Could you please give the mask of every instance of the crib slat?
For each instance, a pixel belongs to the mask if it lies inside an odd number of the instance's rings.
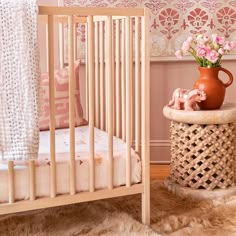
[[[150,160],[150,120],[150,76],[149,41],[149,12],[145,8],[145,14],[142,20],[142,50],[141,71],[142,69],[141,76],[141,82],[142,106],[141,110],[142,114],[142,128],[141,126],[142,144],[142,182],[144,185],[144,191],[142,195],[142,222],[145,224],[150,224],[150,175],[149,177],[150,171],[150,164],[149,166]]]
[[[67,23],[68,20],[67,17],[61,17],[63,16],[58,17],[58,15],[56,19],[60,22],[59,25],[59,60],[60,60],[59,62],[60,68],[63,68],[65,64],[65,60],[64,51],[65,49],[64,44],[65,46],[64,41],[64,23]],[[58,0],[58,6],[64,6],[64,0]]]
[[[64,23],[59,23],[59,60],[60,68],[63,68],[64,64]]]
[[[89,86],[89,148],[90,146],[89,153],[90,157],[89,166],[89,176],[90,182],[89,180],[90,185],[89,186],[90,192],[94,192],[95,187],[94,184],[94,177],[95,175],[94,164],[94,116],[95,111],[94,102],[95,97],[94,94],[95,90],[94,86],[95,82],[94,77],[95,72],[94,71],[94,35],[93,18],[92,16],[88,16],[88,54],[89,62],[88,66]]]
[[[14,162],[12,161],[8,161],[8,180],[9,196],[9,204],[10,204],[14,203],[15,199],[15,188],[14,173]]]
[[[53,21],[53,16],[49,14],[48,19],[48,45],[49,51],[48,49],[49,77],[49,96],[50,116],[50,195],[53,199],[56,195],[56,173],[55,152],[55,111],[54,90],[54,47],[53,36],[54,32]]]
[[[30,160],[29,163],[29,184],[30,200],[35,200],[36,196],[35,185],[35,162],[34,160]]]
[[[140,40],[140,28],[141,30],[140,23],[140,19],[139,17],[135,17],[135,151],[139,153],[140,153],[141,132],[141,86],[141,74],[140,57],[141,53],[140,52],[141,47]]]
[[[76,33],[78,25],[79,24],[75,23],[75,19],[74,18],[76,17],[73,17],[73,24],[74,22],[73,31],[73,39],[74,47],[73,45],[74,51],[74,61],[78,60],[77,59],[77,47],[78,49],[77,44],[77,33]]]
[[[134,63],[133,62],[133,27],[133,21],[134,17],[130,18],[130,42],[129,46],[130,52],[129,62],[130,70],[130,88],[131,86],[130,92],[131,108],[130,121],[130,125],[131,141],[130,148],[132,147],[134,138],[134,112],[135,108],[134,103],[134,90],[133,67]],[[131,165],[130,168],[131,170]]]
[[[108,97],[107,101],[108,101],[107,107],[109,112],[107,113],[108,117],[108,189],[112,189],[113,187],[113,174],[112,176],[113,170],[113,104],[114,84],[114,73],[113,75],[114,69],[114,65],[113,61],[114,55],[113,56],[112,37],[113,34],[112,29],[112,17],[108,15],[107,19],[106,36],[107,55],[106,53],[106,67],[107,71],[106,73],[107,77],[108,89],[107,88],[108,93]]]
[[[94,23],[95,27],[94,37],[95,47],[95,112],[95,126],[99,128],[100,118],[100,102],[99,85],[99,38],[98,34],[99,30],[99,26],[98,22],[96,22]]]
[[[126,144],[127,148],[126,161],[126,186],[129,187],[131,186],[131,143],[132,139],[131,126],[132,104],[131,106],[132,99],[131,95],[132,95],[132,48],[132,41],[131,43],[132,37],[132,32],[131,19],[130,17],[126,17],[126,29],[125,27],[126,33],[125,47],[126,49]]]
[[[48,56],[49,52],[49,46],[48,37],[49,39],[48,32],[48,15],[46,18],[47,23],[46,21],[45,30],[45,37],[46,37],[45,41],[46,45],[45,46],[46,56],[45,60],[46,58],[46,63],[45,67],[46,71],[49,71],[49,60]]]
[[[64,6],[64,0],[58,0],[58,6]]]
[[[115,43],[116,43],[115,47],[116,51],[116,65],[115,69],[116,73],[115,79],[116,78],[116,117],[116,134],[120,139],[121,137],[121,85],[120,81],[121,77],[120,56],[120,20],[116,20],[116,39]]]
[[[69,65],[69,118],[70,138],[70,194],[73,195],[77,192],[75,188],[76,184],[75,161],[75,84],[74,57],[74,25],[73,16],[69,16],[68,19],[68,45]]]
[[[100,68],[99,66],[100,72],[100,126],[102,130],[105,130],[105,113],[106,115],[105,108],[105,86],[104,69],[104,24],[103,22],[99,22],[99,50]]]
[[[89,86],[88,69],[89,62],[88,53],[88,27],[86,23],[85,26],[86,30],[85,28],[86,35],[85,40],[86,40],[85,47],[85,76],[86,83],[85,84],[85,94],[86,98],[85,107],[85,114],[86,120],[89,120],[89,94],[88,89],[89,91]]]
[[[122,106],[122,138],[125,142],[126,138],[126,101],[126,85],[125,87],[126,81],[126,74],[125,53],[125,19],[122,19],[121,22],[121,30],[122,34],[121,41],[121,75],[122,99],[121,98],[122,102],[121,104]]]
[[[115,25],[113,20],[111,16],[111,39],[112,55],[112,66],[111,71],[112,69],[113,86],[112,102],[113,104],[113,136],[117,135],[116,134],[116,110],[115,93],[115,87],[114,89],[115,81],[115,37],[114,33],[115,29]]]

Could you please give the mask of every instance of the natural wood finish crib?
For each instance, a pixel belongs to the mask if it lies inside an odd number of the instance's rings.
[[[0,204],[0,214],[5,214],[76,203],[135,194],[142,193],[142,223],[150,224],[150,191],[149,158],[149,111],[150,107],[149,88],[150,84],[149,75],[149,15],[147,9],[93,8],[65,7],[57,7],[39,6],[39,15],[43,15],[48,28],[48,42],[46,46],[48,53],[48,65],[50,81],[49,87],[50,105],[50,184],[50,197],[38,198],[35,193],[35,160],[30,160],[28,165],[29,173],[29,186],[30,200],[16,201],[14,193],[15,184],[14,177],[14,161],[8,161],[9,191],[9,203]],[[70,194],[57,195],[56,171],[56,164],[54,106],[54,31],[55,22],[62,24],[66,22],[68,26],[68,44],[70,80],[69,90],[70,94],[69,124],[70,128],[70,184]],[[75,24],[82,21],[85,23],[87,31],[86,58],[85,63],[86,67],[87,87],[86,111],[89,124],[90,157],[89,166],[89,192],[76,192],[75,185],[76,178],[75,159],[75,125],[74,114],[75,93],[74,62],[76,58]],[[96,190],[94,182],[94,127],[107,131],[109,148],[108,155],[108,189]],[[127,145],[126,172],[126,186],[113,187],[113,135],[125,140]],[[142,162],[142,182],[138,184],[131,184],[131,165],[130,156],[133,145],[136,152],[140,153]],[[60,54],[62,65],[64,60],[63,49]]]

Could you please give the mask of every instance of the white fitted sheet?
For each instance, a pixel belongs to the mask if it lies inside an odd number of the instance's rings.
[[[89,126],[83,126],[75,128],[75,141],[76,163],[76,191],[87,191],[89,188]],[[69,129],[60,129],[56,131],[56,167],[57,189],[57,194],[64,194],[69,192],[69,177],[70,173],[69,168]],[[38,197],[49,196],[50,191],[49,187],[50,179],[50,164],[49,149],[50,145],[49,138],[49,131],[41,131],[40,135],[39,159],[36,162],[36,196]],[[107,188],[107,167],[108,145],[108,138],[107,133],[96,128],[95,129],[95,189]],[[113,150],[114,155],[113,162],[113,182],[114,186],[124,185],[126,178],[126,146],[125,142],[115,137],[113,139]],[[17,200],[29,198],[29,173],[27,165],[23,162],[19,162],[14,166],[15,182],[15,196]],[[0,164],[0,202],[8,202],[8,172],[6,164]],[[140,158],[132,148],[131,153],[131,170],[132,168],[131,179],[131,183],[137,183],[141,181],[141,162]]]

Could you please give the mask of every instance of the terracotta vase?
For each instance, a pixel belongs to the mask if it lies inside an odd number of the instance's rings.
[[[199,67],[200,75],[199,79],[196,81],[193,87],[205,91],[207,98],[206,100],[199,103],[199,106],[201,110],[208,110],[219,109],[223,103],[224,102],[225,92],[226,88],[232,84],[233,80],[233,75],[227,70],[221,67],[209,68],[203,67]],[[218,77],[219,70],[225,72],[228,76],[229,77],[227,82],[225,83],[221,81]]]

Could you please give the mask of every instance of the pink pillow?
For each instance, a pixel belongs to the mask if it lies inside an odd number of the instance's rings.
[[[61,69],[55,70],[54,74],[55,102],[55,124],[56,128],[69,128],[69,69],[70,68],[66,67]],[[40,104],[41,112],[39,120],[39,126],[40,130],[49,130],[49,124],[50,120],[49,113],[49,80],[48,73],[44,73],[41,75],[40,86],[41,91]],[[75,94],[75,126],[87,125],[87,121],[83,117],[83,110],[81,104],[80,98],[79,83],[79,63],[76,63],[75,68],[76,89]]]

